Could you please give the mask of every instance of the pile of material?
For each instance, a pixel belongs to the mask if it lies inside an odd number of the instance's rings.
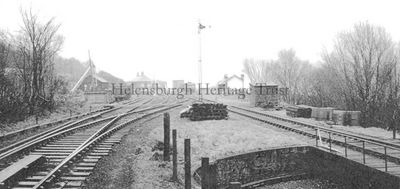
[[[291,105],[286,107],[286,113],[288,116],[295,117],[311,118],[312,109],[308,107],[302,106]]]
[[[227,119],[228,115],[227,106],[222,104],[206,103],[195,103],[193,104],[187,108],[181,111],[180,116],[181,118],[186,117],[188,117],[191,121],[210,120],[214,120]]]
[[[307,108],[311,109],[311,118],[316,118],[314,119],[324,121],[328,121],[332,120],[333,112],[334,108],[328,107],[316,107],[305,105],[295,105],[302,108]]]
[[[326,121],[331,121],[333,118],[333,114],[334,108],[330,107],[313,107],[312,109],[312,113],[311,117],[317,119],[315,120]]]
[[[334,110],[333,113],[333,119],[334,123],[338,125],[353,126],[359,126],[360,124],[360,120],[361,112],[359,111],[350,111],[338,110]]]

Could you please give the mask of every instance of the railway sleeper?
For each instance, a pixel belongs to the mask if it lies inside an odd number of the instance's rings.
[[[60,182],[55,183],[55,186],[50,188],[54,189],[69,188],[81,188],[83,186],[83,182],[79,181],[69,181],[65,182],[64,180],[64,182],[60,181]]]
[[[19,185],[17,186],[22,187],[32,187],[38,183],[38,181],[20,181],[16,183]]]
[[[97,162],[104,156],[109,154],[112,150],[112,146],[117,143],[120,143],[121,139],[121,135],[115,135],[109,138],[104,139],[100,142],[95,142],[91,145],[89,145],[87,149],[83,149],[78,155],[80,157],[74,158],[59,170],[59,173],[62,175],[59,175],[61,179],[54,180],[52,181],[48,180],[48,182],[57,182],[65,179],[63,183],[67,183],[63,188],[71,183],[77,182],[76,185],[71,186],[65,188],[73,188],[80,187],[82,183],[86,178],[93,170]],[[85,173],[88,175],[77,175],[71,176],[71,171],[77,173]],[[56,161],[64,161],[61,158]],[[110,136],[107,133],[106,137]],[[53,175],[55,176],[51,178],[55,178],[57,176]],[[60,170],[65,170],[61,172]],[[56,159],[51,159],[54,160]]]
[[[68,181],[85,181],[86,179],[86,177],[81,177],[77,176],[77,177],[66,176],[62,176],[61,179],[61,180]]]
[[[74,171],[73,171],[71,171],[65,175],[70,176],[88,176],[92,173],[88,172]],[[95,166],[90,166],[93,167]]]
[[[76,172],[78,172],[91,171],[95,168],[93,167],[83,167],[77,166],[71,169]]]

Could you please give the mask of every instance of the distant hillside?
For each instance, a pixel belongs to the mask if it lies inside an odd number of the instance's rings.
[[[85,72],[86,68],[80,61],[74,58],[68,58],[68,59],[61,57],[56,57],[55,60],[55,64],[54,66],[56,74],[60,75],[60,76],[64,77],[65,80],[68,81],[70,87],[72,87],[79,79],[83,74]]]
[[[89,64],[88,61],[84,62],[80,62],[80,61],[74,58],[70,58],[56,57],[55,60],[55,70],[56,74],[63,77],[69,84],[69,88],[72,88],[75,83],[79,80],[86,70]],[[124,82],[123,80],[110,74],[105,71],[100,71],[97,75],[101,77],[112,83],[119,83]]]

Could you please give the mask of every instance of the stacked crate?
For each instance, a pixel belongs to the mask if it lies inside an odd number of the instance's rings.
[[[344,125],[345,120],[344,122],[344,120],[346,111],[340,110],[334,110],[333,115],[333,120],[336,125]]]
[[[359,126],[361,112],[359,111],[350,111],[338,110],[334,110],[333,113],[333,120],[335,124],[340,125]]]
[[[227,106],[222,104],[216,103],[218,104],[210,103],[195,103],[190,106],[190,107],[186,109],[181,112],[181,117],[188,117],[191,121],[212,120],[216,120],[227,119],[228,115]]]
[[[316,119],[317,120],[324,120],[328,121],[332,120],[334,108],[328,107],[313,107],[312,112],[313,110],[312,115],[311,117]]]
[[[351,119],[351,125],[355,126],[359,126],[360,124],[360,120],[361,112],[359,111],[348,111],[348,112],[351,116],[350,115]]]

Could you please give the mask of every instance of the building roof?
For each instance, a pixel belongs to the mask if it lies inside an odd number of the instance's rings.
[[[227,82],[232,79],[236,78],[243,81],[243,78],[240,77],[236,75],[232,75],[231,77],[227,77],[217,83],[219,84],[223,84]]]
[[[278,86],[278,84],[271,82],[267,82],[265,83],[250,83],[250,85],[255,86]]]
[[[108,83],[109,82],[105,79],[101,77],[96,74],[93,76],[93,77],[99,81],[104,83]]]
[[[152,81],[150,78],[145,75],[144,75],[143,71],[141,74],[137,74],[137,76],[131,81],[134,82],[139,82]]]
[[[74,86],[71,91],[73,92],[77,90],[81,85],[86,78],[90,76],[91,76],[99,81],[103,83],[107,83],[109,82],[105,79],[97,75],[96,72],[94,64],[90,63],[88,67],[84,73]]]
[[[155,83],[166,84],[168,83],[165,81],[160,80],[156,80]]]

